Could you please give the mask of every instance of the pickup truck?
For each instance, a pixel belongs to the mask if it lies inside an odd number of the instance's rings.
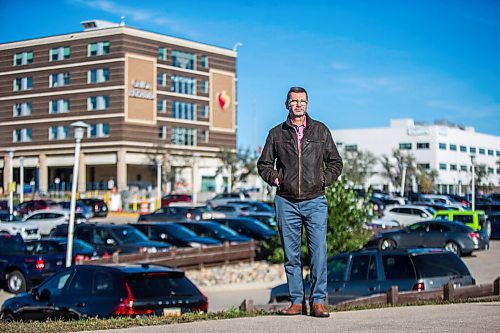
[[[65,254],[39,254],[35,255],[31,254],[26,250],[26,246],[21,235],[0,234],[0,282],[6,291],[16,294],[23,292],[40,282],[60,269],[64,268],[65,258]]]

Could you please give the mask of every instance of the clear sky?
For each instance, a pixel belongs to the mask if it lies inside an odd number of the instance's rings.
[[[309,93],[309,114],[333,129],[372,127],[388,127],[391,118],[409,118],[430,123],[444,118],[451,122],[475,127],[478,132],[500,135],[500,0],[479,0],[337,1],[263,1],[216,1],[174,1],[66,0],[38,1],[0,0],[0,43],[81,31],[80,21],[92,19],[101,19],[119,23],[122,14],[128,26],[232,49],[236,43],[243,43],[238,48],[238,146],[255,148],[264,144],[268,130],[286,118],[284,100],[289,86],[298,85],[305,87]]]

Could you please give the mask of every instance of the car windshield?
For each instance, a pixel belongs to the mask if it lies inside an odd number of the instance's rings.
[[[21,237],[16,237],[8,235],[3,235],[5,236],[0,237],[0,253],[25,253],[26,251],[25,243]]]
[[[176,272],[168,273],[155,273],[149,274],[147,273],[139,275],[134,275],[127,277],[127,282],[134,297],[140,299],[182,296],[198,296],[199,292],[195,286],[181,273]]]
[[[426,210],[432,215],[434,215],[435,211],[436,212],[433,208],[429,207],[425,207],[425,211]]]
[[[271,229],[261,222],[255,219],[245,219],[244,221],[242,220],[232,220],[235,221],[231,223],[242,226],[247,227],[248,227],[248,229],[260,232],[268,233]]]
[[[181,225],[173,224],[170,224],[162,226],[166,231],[179,238],[185,238],[198,237],[197,234],[185,227]]]
[[[112,233],[118,238],[120,242],[127,243],[131,243],[147,241],[149,240],[146,236],[137,230],[131,227],[130,228],[126,227],[116,227],[111,229]]]
[[[89,244],[83,241],[76,239],[74,239],[73,244],[73,251],[76,252],[90,252],[94,251],[94,248]],[[67,241],[62,240],[57,244],[66,251],[67,243]]]
[[[231,237],[239,236],[239,234],[232,229],[229,228],[223,225],[215,224],[209,227],[207,226],[208,231],[209,229],[208,236],[211,237],[215,237],[222,240],[227,239]]]
[[[12,215],[8,213],[0,213],[0,221],[3,222],[21,222],[22,220],[22,219],[14,215]]]

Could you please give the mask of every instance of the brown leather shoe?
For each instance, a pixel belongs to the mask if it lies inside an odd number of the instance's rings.
[[[316,303],[312,305],[310,313],[312,317],[320,317],[325,318],[330,316],[329,312],[327,312],[323,304],[321,303]]]
[[[280,311],[279,314],[284,315],[298,315],[302,314],[302,309],[303,309],[302,305],[298,304],[293,304],[288,308]]]

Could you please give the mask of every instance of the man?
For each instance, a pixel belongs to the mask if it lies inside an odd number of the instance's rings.
[[[310,261],[310,278],[311,286],[309,302],[311,317],[328,317],[329,313],[325,309],[327,282],[327,252],[326,243],[327,221],[327,204],[324,189],[335,182],[341,173],[343,164],[329,130],[324,124],[309,117],[307,112],[308,98],[306,90],[300,87],[291,87],[288,93],[285,105],[289,112],[286,121],[270,130],[260,158],[257,165],[260,176],[271,186],[277,186],[277,193],[274,201],[279,230],[284,250],[284,264],[292,305],[280,313],[284,315],[306,314],[302,274],[301,249],[302,226],[306,230],[308,253]]]

